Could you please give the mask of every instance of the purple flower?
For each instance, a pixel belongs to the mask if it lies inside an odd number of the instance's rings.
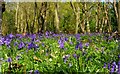
[[[108,68],[110,71],[110,63],[108,63]]]
[[[21,57],[20,56],[16,56],[16,60],[19,60]]]
[[[19,37],[21,39],[23,37],[22,34],[16,34],[16,37]]]
[[[0,45],[3,45],[4,43],[1,39],[0,41]]]
[[[22,42],[21,41],[18,47],[20,49],[24,47],[26,45]]]
[[[77,51],[79,47],[79,43],[77,43],[75,47],[75,48]]]
[[[28,42],[28,49],[30,49],[34,48],[35,49],[39,47],[38,45],[33,43],[34,42],[30,42],[29,44]]]
[[[64,43],[61,43],[60,46],[61,49],[64,48]]]
[[[105,62],[103,68],[106,68],[106,64]]]
[[[116,62],[113,62],[112,66],[113,64],[115,67],[116,68],[117,67]]]
[[[13,61],[12,60],[10,57],[7,59],[7,63],[8,61],[9,63]]]
[[[9,34],[8,36],[9,38],[13,38],[15,36],[13,34]]]
[[[32,34],[31,36],[30,34],[30,37],[33,41],[36,37],[36,34]]]
[[[120,55],[118,55],[119,60],[120,59]]]
[[[78,49],[78,48],[82,49],[83,47],[82,42],[79,43],[78,42],[75,48]]]
[[[111,40],[112,38],[112,36],[110,36],[109,35],[108,40]]]
[[[73,56],[76,60],[77,58],[77,54],[73,54]]]
[[[117,70],[118,74],[120,74],[120,59],[118,62],[118,72]]]
[[[45,34],[47,36],[49,36],[49,32],[47,30]]]
[[[34,41],[37,42],[41,42],[38,40]]]
[[[60,38],[58,41],[60,48],[64,48],[64,42],[63,38]]]
[[[68,41],[68,39],[69,38],[65,37],[65,41]]]
[[[35,70],[34,73],[35,74],[40,74],[39,70]]]
[[[7,39],[4,41],[5,45],[8,45],[6,46],[10,45],[11,41],[11,39]]]
[[[88,47],[89,45],[89,43],[85,43],[85,46]]]
[[[81,50],[83,47],[82,42],[80,42],[79,47]]]
[[[18,45],[18,42],[14,42],[14,46]]]
[[[42,44],[43,48],[45,46],[43,42]]]
[[[63,60],[65,64],[67,60],[70,56],[69,54],[64,56],[63,55]]]
[[[77,40],[80,40],[80,34],[76,34],[76,36],[75,36]]]
[[[113,64],[110,72],[113,73],[115,70],[115,66]]]
[[[73,43],[71,40],[70,42],[71,46]]]

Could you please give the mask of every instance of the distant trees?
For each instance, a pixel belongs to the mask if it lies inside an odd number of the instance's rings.
[[[80,33],[100,32],[111,32],[115,29],[113,28],[118,28],[118,32],[120,32],[120,1],[119,3],[117,2],[112,3],[108,2],[99,2],[95,3],[81,2],[71,2],[63,3],[57,2],[59,3],[47,2],[49,3],[45,2],[22,3],[18,2],[19,3],[7,3],[6,6],[6,10],[3,16],[2,30],[3,34],[14,33],[27,33],[25,32],[32,33],[43,32],[43,33],[47,31],[53,31],[57,33],[61,32],[60,31],[68,33],[76,33],[74,34]],[[116,22],[117,22],[118,25],[116,27]],[[116,21],[112,21],[115,20],[117,20]]]

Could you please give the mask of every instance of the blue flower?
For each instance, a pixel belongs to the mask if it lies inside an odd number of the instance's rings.
[[[65,64],[67,60],[70,56],[69,54],[64,56],[63,55],[63,60]]]
[[[34,48],[35,49],[39,47],[38,45],[33,43],[34,42],[30,42],[29,44],[28,42],[28,49],[30,49]]]
[[[16,56],[16,60],[19,60],[21,57],[20,56]]]
[[[79,43],[78,41],[75,47],[76,50],[80,49],[79,48]]]
[[[60,47],[60,48],[64,48],[64,42],[63,38],[60,38],[58,41],[58,43]]]
[[[119,60],[120,59],[120,55],[118,55]]]
[[[39,70],[35,70],[34,73],[35,74],[40,74]]]
[[[49,36],[49,32],[47,30],[45,34],[47,36]]]
[[[110,72],[113,73],[115,70],[115,66],[113,65]]]
[[[31,34],[33,35],[30,35],[31,40],[34,41],[36,37],[36,34]]]
[[[14,46],[18,45],[18,42],[14,42]]]
[[[9,46],[11,42],[11,39],[7,39],[4,41],[5,45]]]
[[[103,68],[106,68],[106,64],[105,62]]]
[[[26,45],[22,42],[21,41],[18,47],[18,49],[20,49],[24,47]]]
[[[77,40],[80,40],[80,34],[76,34],[76,36],[75,36]]]
[[[85,46],[88,47],[89,45],[89,43],[85,43]]]
[[[120,61],[119,59],[118,66],[118,72],[117,70],[118,74],[120,74]]]
[[[108,70],[110,70],[110,63],[108,63]]]
[[[23,38],[22,34],[16,34],[16,37],[19,37],[20,39]]]
[[[81,50],[83,47],[82,42],[80,42],[79,47]]]
[[[70,42],[71,46],[73,43],[71,40]]]
[[[1,39],[0,41],[0,45],[3,45],[4,43]]]
[[[8,36],[9,38],[13,38],[15,36],[13,34],[9,34]]]
[[[68,41],[68,39],[69,38],[65,37],[65,41]]]
[[[77,58],[77,54],[73,54],[73,56],[76,60]]]
[[[78,48],[82,49],[83,47],[82,42],[78,43],[77,43],[75,47],[75,49],[80,49]]]
[[[9,63],[13,61],[12,60],[10,57],[7,59],[7,63],[8,61]]]

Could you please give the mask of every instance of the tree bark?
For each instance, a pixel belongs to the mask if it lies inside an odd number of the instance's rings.
[[[118,3],[118,32],[120,35],[120,0]]]
[[[75,18],[76,18],[76,28],[75,28],[75,34],[77,34],[79,29],[78,27],[80,23],[80,9],[78,3],[76,3],[76,8],[75,5],[72,2],[70,2],[71,6],[74,12]],[[81,27],[83,27],[81,26]],[[83,28],[82,28],[83,29]],[[82,31],[83,31],[83,30]]]
[[[59,27],[59,23],[58,10],[59,6],[58,3],[55,3],[55,18],[54,22],[55,20],[55,24],[57,31],[58,34],[60,31]]]
[[[19,33],[19,29],[18,18],[18,12],[19,6],[19,2],[17,2],[16,12],[15,17],[16,15],[15,19],[15,23],[17,30],[18,34]]]
[[[0,2],[0,37],[2,34],[2,2]]]

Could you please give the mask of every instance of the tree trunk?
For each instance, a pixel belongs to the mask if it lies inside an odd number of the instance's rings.
[[[18,34],[19,33],[19,29],[18,18],[18,12],[19,6],[19,2],[17,2],[16,12],[15,23],[17,30]]]
[[[104,23],[104,18],[103,16],[102,23],[100,29],[100,33],[105,32],[103,31]]]
[[[100,21],[100,2],[96,4],[98,5],[98,6],[96,10],[96,29],[95,27],[97,33],[98,31],[99,33],[99,29],[100,23],[99,25]]]
[[[2,2],[0,2],[0,37],[2,34]]]
[[[58,10],[59,6],[58,3],[55,3],[55,24],[57,31],[58,34],[60,31],[59,27],[59,23]]]
[[[75,34],[77,34],[79,29],[78,27],[80,23],[80,9],[78,3],[76,3],[76,8],[75,6],[71,1],[70,3],[73,10],[74,10],[74,14],[76,19],[76,23]],[[81,25],[81,27],[82,27],[82,26]]]
[[[95,31],[98,32],[98,12],[96,8],[96,24]]]
[[[86,11],[85,13],[86,13],[87,18],[86,19],[87,23],[86,27],[87,31],[87,33],[90,33],[89,23],[89,19],[90,15],[91,12]],[[87,10],[87,7],[85,2],[85,10]]]
[[[120,35],[120,0],[118,3],[118,32]]]

